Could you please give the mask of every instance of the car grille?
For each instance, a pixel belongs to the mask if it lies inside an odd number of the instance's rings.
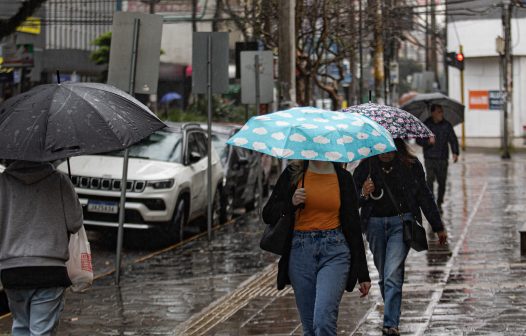
[[[126,202],[131,202],[144,204],[148,209],[152,210],[161,211],[166,210],[166,205],[163,199],[153,198],[126,198]],[[82,198],[90,200],[101,201],[113,202],[117,203],[121,202],[119,197],[101,196],[88,195],[82,194],[78,194],[79,198]]]
[[[103,190],[120,191],[122,181],[119,179],[102,178],[96,177],[79,176],[73,175],[71,179],[73,184],[78,188],[85,189]],[[146,185],[146,181],[138,180],[128,180],[127,183],[127,191],[132,192],[137,192],[139,193],[145,190]]]

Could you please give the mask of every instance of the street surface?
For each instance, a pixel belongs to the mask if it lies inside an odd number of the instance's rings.
[[[258,241],[263,227],[254,215],[246,215],[234,223],[215,229],[213,243],[208,243],[205,236],[168,251],[137,262],[132,257],[124,270],[120,288],[113,286],[113,275],[100,278],[88,292],[81,294],[68,293],[59,335],[302,335],[292,290],[275,291],[276,257],[259,250]],[[526,258],[520,256],[519,230],[526,221],[526,153],[515,154],[512,161],[502,161],[497,152],[478,152],[474,150],[462,155],[459,164],[451,164],[443,216],[450,235],[449,247],[439,247],[432,241],[429,252],[411,252],[407,262],[401,325],[402,335],[473,335],[512,336],[526,335]],[[369,268],[374,281],[371,296],[361,300],[356,293],[345,293],[341,307],[339,323],[339,335],[381,335],[382,305],[376,283],[377,275],[369,253]],[[0,319],[0,334],[9,334],[10,318]]]

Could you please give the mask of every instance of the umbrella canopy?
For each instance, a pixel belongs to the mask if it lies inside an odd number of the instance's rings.
[[[175,92],[168,92],[161,98],[160,103],[166,104],[172,102],[173,100],[177,100],[182,99],[182,97],[179,93]]]
[[[226,142],[229,144],[253,150],[279,158],[341,162],[350,162],[379,154],[396,150],[392,137],[385,129],[373,121],[361,115],[352,113],[333,112],[311,107],[298,107],[279,112],[253,117],[244,125],[242,129]]]
[[[73,156],[111,151],[126,148],[165,126],[147,107],[128,94],[112,86],[98,83],[65,83],[40,85],[27,92],[8,99],[0,107],[0,158],[6,159],[36,161],[51,161]]]
[[[433,134],[425,124],[410,113],[392,106],[382,105],[371,103],[353,106],[343,110],[345,112],[359,113],[371,119],[379,124],[390,132],[393,138],[409,139],[420,138],[427,138],[433,136]]]
[[[430,106],[433,104],[441,105],[444,111],[444,118],[454,126],[463,122],[464,120],[464,114],[465,106],[459,102],[441,93],[431,93],[427,94],[418,94],[405,104],[400,107],[401,109],[405,110],[414,115],[421,120],[424,121],[431,116]]]

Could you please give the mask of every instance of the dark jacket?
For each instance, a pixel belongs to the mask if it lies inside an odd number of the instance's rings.
[[[427,127],[432,131],[435,136],[435,145],[430,145],[427,138],[418,138],[416,142],[423,147],[424,157],[425,159],[448,160],[449,156],[449,148],[448,144],[451,146],[451,150],[455,155],[459,155],[459,147],[458,140],[451,123],[445,120],[435,124],[431,117],[424,122]]]
[[[409,167],[405,166],[398,158],[394,158],[394,171],[390,174],[399,174],[396,176],[401,183],[402,191],[405,197],[404,201],[417,221],[422,222],[422,211],[435,232],[439,232],[445,230],[436,204],[433,195],[429,189],[426,182],[424,170],[421,163],[416,158],[413,164]],[[380,176],[381,172],[378,158],[374,157],[363,160],[354,172],[354,179],[357,189],[361,190],[364,183],[370,174],[377,191],[384,185]],[[361,198],[361,217],[362,229],[365,233],[373,208],[373,200],[370,198],[367,199]],[[383,197],[389,197],[385,191]]]
[[[364,245],[360,228],[359,205],[359,201],[352,175],[338,164],[334,164],[340,188],[340,197],[341,201],[340,214],[340,224],[344,235],[350,248],[351,258],[350,269],[346,287],[346,291],[352,291],[357,282],[370,282]],[[272,193],[268,201],[263,210],[262,215],[264,222],[268,224],[275,224],[281,216],[290,216],[294,224],[295,216],[295,208],[292,203],[292,197],[295,190],[291,181],[290,165],[280,176]],[[287,251],[281,258],[279,262],[277,281],[277,288],[280,290],[290,283],[288,272],[290,251],[293,234],[293,224],[289,233]]]

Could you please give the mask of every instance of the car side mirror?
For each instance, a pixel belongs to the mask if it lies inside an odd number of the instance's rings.
[[[202,155],[200,153],[196,152],[190,152],[189,159],[190,163],[195,163],[201,160],[202,159]]]

